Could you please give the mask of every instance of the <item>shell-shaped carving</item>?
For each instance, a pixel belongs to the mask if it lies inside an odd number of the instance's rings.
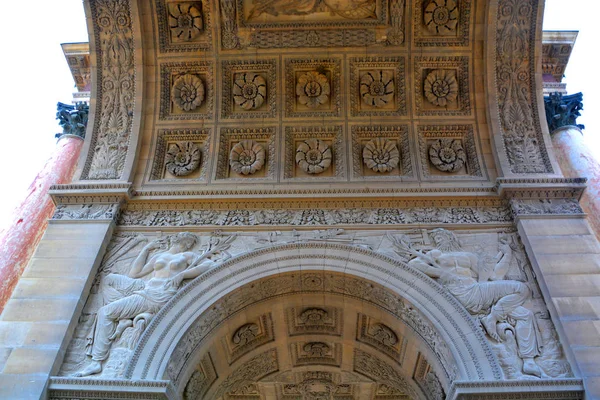
[[[429,102],[434,105],[443,107],[457,98],[459,86],[456,77],[455,71],[438,69],[429,73],[424,82],[424,93]]]
[[[175,176],[179,177],[188,175],[195,171],[199,167],[201,158],[201,152],[199,147],[195,142],[187,142],[171,143],[165,155],[165,165],[168,172]]]
[[[459,13],[456,0],[431,0],[424,10],[424,22],[428,30],[432,33],[438,35],[450,35],[455,33],[458,21],[458,17]]]
[[[316,71],[312,71],[301,75],[298,79],[296,87],[296,92],[299,103],[310,108],[316,108],[323,104],[328,100],[330,93],[330,85],[326,76]]]
[[[319,174],[326,170],[330,167],[332,160],[332,152],[330,146],[318,139],[312,138],[304,141],[299,144],[296,151],[296,163],[303,171],[309,174]]]
[[[363,149],[363,160],[366,166],[376,172],[389,172],[398,166],[400,158],[400,154],[396,144],[391,140],[383,138],[376,138],[366,143]]]
[[[169,27],[171,31],[171,39],[174,41],[190,41],[196,38],[203,31],[203,21],[202,12],[196,4],[192,3],[172,3],[167,7],[169,8],[168,17]]]
[[[432,164],[439,170],[443,172],[455,172],[460,170],[464,166],[467,157],[462,144],[461,140],[444,138],[445,139],[439,139],[433,143],[431,145],[429,149],[429,158]]]
[[[255,109],[261,106],[265,100],[267,92],[267,87],[265,78],[255,73],[246,72],[238,75],[234,81],[233,92],[234,102],[245,110]]]
[[[261,169],[265,163],[266,153],[264,147],[260,144],[252,140],[243,140],[234,145],[230,152],[229,158],[230,168],[238,174],[249,175],[253,174]]]
[[[184,111],[191,111],[199,107],[204,99],[205,91],[203,82],[198,76],[191,74],[186,74],[175,79],[172,90],[172,100],[177,107]]]
[[[365,104],[378,108],[389,104],[393,99],[395,88],[393,71],[373,70],[371,71],[367,71],[360,77],[360,94]]]

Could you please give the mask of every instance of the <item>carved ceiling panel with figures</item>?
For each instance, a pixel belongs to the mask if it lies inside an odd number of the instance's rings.
[[[155,30],[155,43],[147,42],[148,72],[157,78],[146,88],[149,117],[143,129],[146,144],[142,158],[148,165],[134,181],[141,188],[178,185],[202,187],[231,184],[276,187],[278,183],[301,186],[310,183],[345,184],[352,187],[383,184],[391,179],[411,186],[423,181],[430,185],[449,180],[466,187],[496,177],[485,114],[477,110],[486,108],[483,83],[472,77],[481,76],[483,66],[482,37],[476,38],[474,26],[483,18],[486,2],[475,0],[394,0],[328,1],[239,0],[199,1],[156,0],[147,3],[144,24]]]

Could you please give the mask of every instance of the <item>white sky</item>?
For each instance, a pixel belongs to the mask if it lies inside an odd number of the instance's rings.
[[[3,13],[7,16],[0,25],[0,51],[4,61],[0,66],[0,118],[4,127],[0,149],[0,182],[4,189],[0,201],[0,229],[9,222],[12,211],[24,198],[26,190],[53,150],[56,142],[54,134],[61,130],[55,119],[57,101],[70,103],[75,86],[60,45],[66,42],[88,42],[82,0],[31,0],[26,4],[36,12],[28,12],[26,17],[17,17],[23,14],[23,2],[3,2]],[[597,0],[546,0],[544,30],[579,30],[579,35],[565,75],[569,93],[584,92],[584,110],[578,122],[586,125],[585,136],[600,158],[599,118],[592,118],[600,109],[600,80],[596,78],[596,63],[592,60],[597,56],[597,23],[600,6]]]

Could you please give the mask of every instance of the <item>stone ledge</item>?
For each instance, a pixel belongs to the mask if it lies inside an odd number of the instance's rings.
[[[531,400],[535,399],[572,400],[580,400],[584,398],[584,390],[583,381],[579,379],[558,379],[554,380],[532,380],[516,381],[512,380],[496,381],[489,381],[457,382],[453,383],[446,398],[448,400],[504,400],[509,398],[514,400],[523,399]]]
[[[49,382],[48,391],[48,396],[49,400],[67,399],[77,399],[81,400],[94,399],[116,398],[123,399],[138,399],[142,398],[150,400],[169,400],[177,398],[175,391],[170,381],[146,381],[124,380],[114,380],[79,378],[65,378],[51,377]]]

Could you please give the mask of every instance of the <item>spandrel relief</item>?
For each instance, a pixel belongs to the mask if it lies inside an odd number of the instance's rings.
[[[334,246],[344,245],[371,251],[391,258],[423,272],[453,295],[472,317],[481,321],[481,328],[495,353],[506,379],[544,379],[572,377],[571,369],[564,356],[552,322],[523,249],[515,232],[502,228],[454,232],[438,229],[372,230],[366,231],[341,229],[272,231],[224,233],[182,233],[157,236],[124,233],[116,234],[109,247],[66,355],[60,375],[87,375],[93,378],[122,378],[138,340],[157,312],[191,279],[219,266],[225,259],[233,263],[227,268],[235,268],[235,258],[256,251],[263,252],[281,245],[317,243]],[[365,332],[365,336],[382,339],[374,344],[382,342],[398,359],[403,353],[403,341],[397,332],[390,333],[383,329],[375,329],[375,320]],[[232,339],[234,345],[253,333],[252,327],[238,333],[239,339]],[[445,361],[450,351],[436,340],[441,349],[436,350]],[[310,310],[323,307],[311,304]],[[305,310],[298,309],[298,319]]]
[[[228,250],[236,236],[218,233],[202,238],[187,232],[151,239],[142,236],[117,235],[113,240],[97,276],[92,293],[89,297],[62,368],[61,373],[78,377],[90,376],[112,378],[121,376],[131,354],[143,332],[154,316],[188,281],[208,271],[230,256]]]

